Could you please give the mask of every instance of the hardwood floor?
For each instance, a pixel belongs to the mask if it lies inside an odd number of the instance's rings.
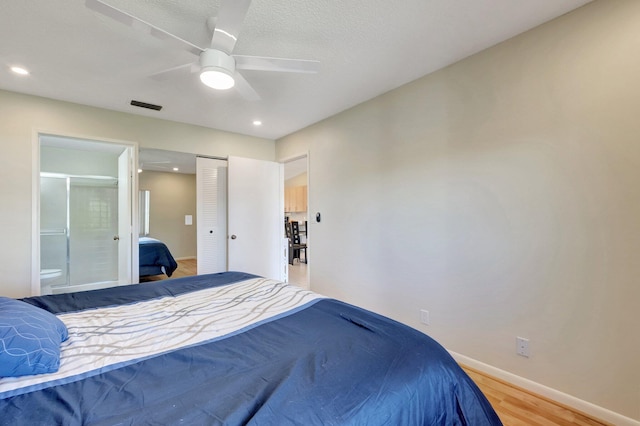
[[[474,381],[485,395],[496,411],[505,426],[613,426],[607,423],[597,420],[548,399],[486,375],[469,367],[461,366]],[[196,259],[177,260],[178,268],[173,274],[171,278],[178,278],[186,276],[196,275],[197,269]],[[306,265],[296,265],[290,269],[290,282],[306,280]],[[165,274],[141,278],[141,282],[155,281],[169,279]]]
[[[469,376],[473,379],[492,405],[505,426],[569,426],[573,425],[586,426],[613,426],[607,423],[596,420],[586,415],[540,396],[484,374],[468,367],[462,366]]]
[[[140,282],[147,282],[156,281],[195,275],[197,274],[197,259],[184,259],[182,260],[175,260],[178,264],[178,268],[174,272],[170,278],[163,274],[159,275],[143,277],[140,278]]]

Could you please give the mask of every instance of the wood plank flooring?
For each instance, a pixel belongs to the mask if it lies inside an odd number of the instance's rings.
[[[485,395],[496,411],[505,426],[613,426],[607,423],[602,422],[538,395],[532,393],[495,378],[486,375],[469,367],[463,366],[463,368],[474,381]],[[196,259],[177,260],[178,269],[173,273],[171,278],[178,278],[197,274],[197,264]],[[168,279],[167,275],[146,277],[140,282],[155,281]],[[304,273],[306,277],[306,267]]]
[[[163,280],[174,278],[178,278],[188,276],[197,275],[197,259],[184,259],[182,260],[175,260],[178,264],[178,268],[174,272],[170,278],[165,275],[166,274],[152,276],[142,277],[140,278],[140,282],[147,282]]]
[[[474,381],[485,395],[495,410],[505,426],[570,426],[574,425],[585,426],[613,426],[607,423],[599,421],[553,401],[484,374],[468,367],[461,366]]]

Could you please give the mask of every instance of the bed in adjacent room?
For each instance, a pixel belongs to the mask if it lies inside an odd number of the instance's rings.
[[[165,243],[157,239],[148,237],[139,237],[139,276],[141,277],[165,274],[170,277],[177,268],[177,263]]]
[[[501,423],[485,397],[442,346],[419,331],[363,309],[284,283],[236,271],[92,291],[20,299],[0,299],[0,332],[7,334],[6,326],[15,320],[15,330],[21,328],[26,317],[40,323],[36,330],[49,333],[43,339],[51,343],[50,352],[32,363],[11,359],[15,369],[7,368],[7,354],[2,354],[0,376],[13,372],[16,377],[0,377],[0,424],[23,424],[110,425],[114,424],[339,425],[497,425]],[[20,340],[3,336],[4,345],[21,345]],[[28,348],[21,354],[35,361],[35,352]],[[9,348],[20,355],[20,348]]]

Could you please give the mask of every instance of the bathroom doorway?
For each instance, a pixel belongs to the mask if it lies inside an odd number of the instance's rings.
[[[40,135],[39,148],[40,158],[39,191],[39,236],[40,294],[52,294],[94,289],[132,283],[137,280],[132,267],[133,235],[135,196],[132,168],[134,151],[132,146],[49,135]]]

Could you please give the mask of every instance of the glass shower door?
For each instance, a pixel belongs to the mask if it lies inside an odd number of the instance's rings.
[[[119,277],[118,240],[118,196],[117,179],[108,177],[85,177],[49,174],[42,174],[41,179],[40,199],[41,243],[41,290],[43,294],[77,291],[116,285]]]
[[[115,179],[107,180],[73,177],[70,186],[70,231],[70,285],[74,286],[83,284],[113,282],[118,282],[118,193]]]

